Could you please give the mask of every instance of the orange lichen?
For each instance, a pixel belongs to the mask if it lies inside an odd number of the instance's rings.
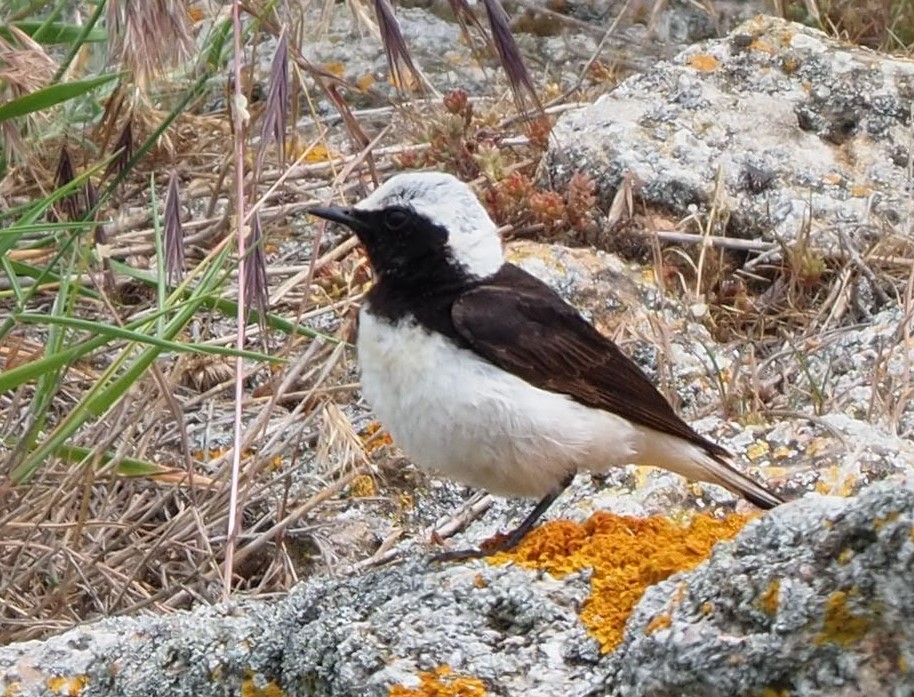
[[[310,144],[302,150],[298,151],[293,150],[292,152],[295,157],[303,156],[304,161],[308,163],[323,163],[339,157],[339,153],[332,150],[325,145],[320,143]]]
[[[870,629],[871,623],[869,618],[853,613],[848,605],[848,599],[855,594],[853,590],[848,592],[842,591],[836,591],[831,594],[826,602],[825,613],[823,620],[822,629],[816,639],[816,644],[831,643],[847,646],[857,642],[865,636]]]
[[[769,454],[770,450],[770,445],[764,441],[758,441],[747,448],[746,455],[750,460],[756,460]]]
[[[359,432],[359,436],[366,451],[371,453],[384,447],[389,447],[393,442],[391,436],[386,431],[382,432],[381,424],[374,420]]]
[[[761,39],[754,39],[748,48],[752,51],[762,52],[771,55],[775,54],[775,50],[771,44]]]
[[[327,72],[337,77],[342,78],[346,72],[344,64],[339,61],[332,61],[323,64],[321,67]]]
[[[827,482],[820,480],[815,483],[814,486],[816,493],[823,495],[831,495],[833,490],[832,485]]]
[[[783,60],[781,65],[783,72],[789,75],[795,73],[799,67],[799,61],[795,58],[786,58]]]
[[[350,484],[349,490],[351,497],[361,498],[375,496],[377,493],[377,487],[373,478],[369,474],[364,474],[356,477]]]
[[[885,524],[893,522],[900,516],[899,512],[895,511],[890,513],[884,517],[877,518],[874,522],[874,527],[879,531]]]
[[[761,609],[774,616],[779,608],[780,598],[780,579],[773,579],[769,584],[767,589],[762,595],[760,599],[760,605]]]
[[[850,475],[840,481],[836,493],[840,496],[845,497],[849,497],[855,494],[859,482],[856,476]]]
[[[401,685],[394,685],[389,692],[389,697],[485,697],[486,693],[485,687],[482,681],[476,678],[454,675],[451,668],[445,665],[437,668],[432,672],[420,672],[420,686],[416,688],[408,688]]]
[[[824,438],[814,438],[805,445],[804,450],[804,454],[808,456],[815,456],[826,452],[831,446],[829,441]]]
[[[582,608],[581,617],[587,629],[599,642],[604,653],[611,651],[621,642],[626,621],[647,587],[665,579],[677,572],[690,569],[705,559],[716,542],[733,537],[747,522],[747,517],[733,514],[720,521],[707,515],[697,515],[684,527],[660,516],[643,519],[598,512],[583,524],[562,520],[552,521],[531,532],[516,549],[492,557],[492,563],[516,562],[524,567],[542,569],[559,576],[592,567],[591,586],[592,592]]]
[[[261,685],[252,677],[248,677],[242,681],[241,690],[242,697],[286,697],[286,693],[275,681],[269,681]]]
[[[373,74],[368,73],[361,76],[356,79],[356,86],[360,91],[365,92],[369,91],[376,83],[376,79]]]
[[[787,47],[791,46],[795,35],[794,32],[788,30],[781,33],[779,40],[782,46]]]
[[[718,59],[712,55],[704,54],[697,54],[689,57],[689,66],[701,72],[710,72],[716,69],[718,65]]]
[[[645,634],[650,635],[659,630],[670,627],[672,623],[672,617],[667,613],[662,613],[662,614],[655,616],[645,628]]]
[[[69,697],[78,697],[82,692],[88,683],[88,676],[84,675],[77,675],[70,677],[65,677],[61,676],[48,678],[47,683],[47,687],[51,692]]]

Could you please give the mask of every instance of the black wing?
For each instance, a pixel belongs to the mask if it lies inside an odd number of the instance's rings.
[[[669,403],[637,365],[610,340],[601,334],[548,286],[518,267],[506,263],[497,274],[459,296],[452,306],[452,319],[457,332],[476,353],[502,368],[543,389],[568,395],[582,404],[612,412],[640,425],[682,438],[703,448],[711,455],[725,458],[729,452],[698,434],[677,415]]]

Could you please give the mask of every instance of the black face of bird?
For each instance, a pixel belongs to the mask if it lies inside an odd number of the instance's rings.
[[[323,207],[308,209],[312,215],[345,225],[355,233],[366,250],[371,264],[378,277],[392,284],[408,286],[413,293],[427,283],[436,287],[449,285],[448,281],[456,281],[458,276],[463,277],[457,264],[450,261],[447,249],[448,234],[446,230],[406,206],[395,205],[379,210],[360,210],[355,208]]]
[[[435,290],[436,286],[454,286],[461,280],[470,282],[496,274],[505,261],[496,225],[471,188],[448,173],[414,172],[395,175],[353,207],[328,207],[311,209],[312,214],[347,225],[356,233],[364,245],[379,279],[422,293]]]

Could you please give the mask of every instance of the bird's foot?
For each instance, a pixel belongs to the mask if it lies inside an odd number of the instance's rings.
[[[569,485],[573,479],[575,473],[569,473],[563,480],[543,497],[518,527],[508,533],[499,533],[482,543],[479,549],[471,549],[450,551],[435,555],[432,559],[437,562],[487,558],[501,552],[509,551],[516,547],[555,500]]]
[[[471,559],[482,559],[503,552],[509,551],[515,547],[523,537],[523,533],[518,535],[518,529],[508,533],[498,533],[492,537],[482,542],[478,549],[451,550],[433,556],[432,560],[438,562],[459,561]]]

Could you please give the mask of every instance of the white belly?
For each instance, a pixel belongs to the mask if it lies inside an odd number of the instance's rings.
[[[431,334],[412,320],[402,320],[396,327],[361,310],[358,346],[364,396],[405,455],[422,468],[438,471],[446,477],[500,494],[541,497],[570,473],[583,469],[601,469],[642,460],[648,428],[643,430],[614,414],[584,407],[565,395],[544,391],[486,362],[471,351],[460,349],[441,335]],[[653,437],[668,438],[651,431]]]

